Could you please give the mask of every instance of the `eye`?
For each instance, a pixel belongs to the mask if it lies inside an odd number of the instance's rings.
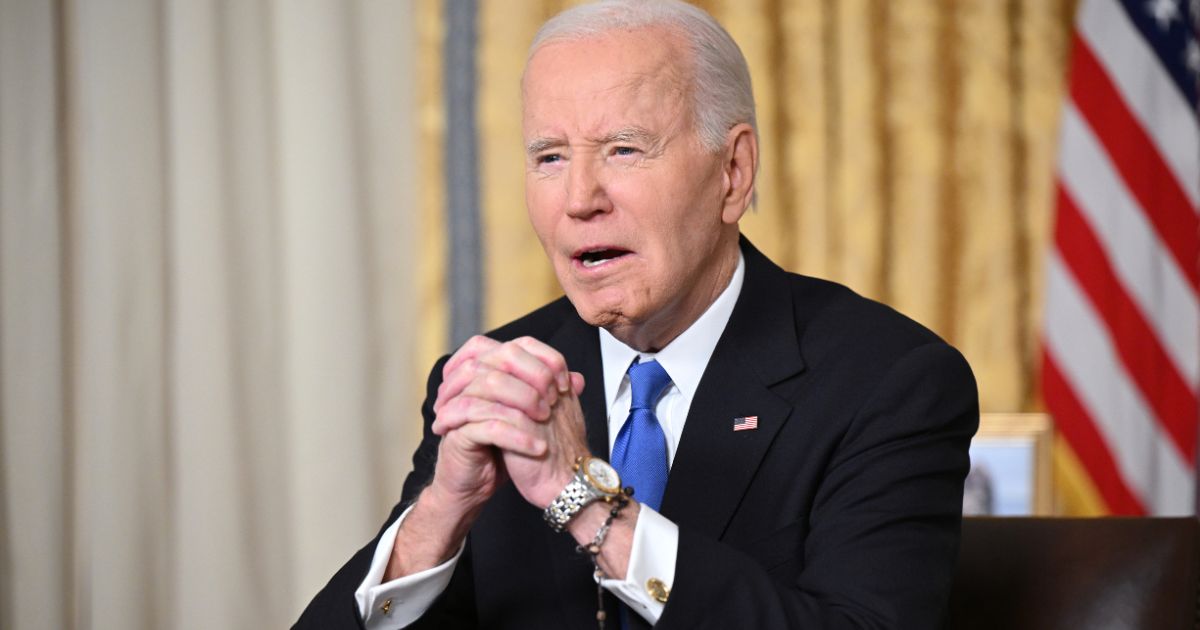
[[[562,157],[560,154],[544,154],[536,157],[536,162],[538,165],[542,165],[555,163],[561,161]]]
[[[627,146],[618,146],[613,148],[613,154],[619,156],[628,156],[635,155],[638,151],[636,148]]]

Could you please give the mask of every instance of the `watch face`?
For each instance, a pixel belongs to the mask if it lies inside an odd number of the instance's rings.
[[[589,458],[586,463],[585,472],[598,489],[610,494],[614,494],[620,492],[620,482],[619,477],[614,468],[608,463],[603,460],[596,458]]]

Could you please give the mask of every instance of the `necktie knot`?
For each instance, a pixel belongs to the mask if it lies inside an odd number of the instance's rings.
[[[644,409],[653,411],[657,402],[671,383],[671,379],[663,367],[656,361],[652,360],[643,363],[636,360],[629,368],[628,373],[630,379],[632,398],[631,409]]]

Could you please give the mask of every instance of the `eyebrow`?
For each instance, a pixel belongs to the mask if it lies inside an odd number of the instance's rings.
[[[606,144],[628,142],[639,140],[649,142],[653,142],[657,137],[655,134],[641,127],[633,126],[616,130],[602,137],[590,139],[597,144]]]
[[[589,138],[589,142],[599,145],[637,141],[644,141],[648,143],[657,142],[658,136],[642,127],[632,126],[619,129],[602,136]],[[526,154],[534,155],[546,150],[566,144],[563,140],[552,138],[538,138],[526,144]]]
[[[529,155],[534,155],[552,147],[559,146],[563,144],[562,140],[547,138],[537,138],[526,145],[526,153]]]

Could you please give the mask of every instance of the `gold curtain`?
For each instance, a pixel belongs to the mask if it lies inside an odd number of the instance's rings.
[[[1042,300],[1041,262],[1051,216],[1057,128],[1076,0],[700,0],[740,44],[752,71],[762,140],[758,209],[743,221],[743,232],[786,269],[839,281],[922,322],[962,350],[976,372],[984,412],[1036,411],[1037,342]],[[486,327],[501,324],[561,294],[527,221],[524,209],[518,82],[529,41],[542,21],[577,1],[530,0],[522,2],[481,2],[478,29],[479,98]],[[1056,451],[1060,512],[1095,513],[1101,504],[1069,450],[1059,444]],[[433,37],[423,53],[432,68],[441,54]],[[437,29],[435,9],[424,26]],[[426,93],[434,106],[441,95]]]

